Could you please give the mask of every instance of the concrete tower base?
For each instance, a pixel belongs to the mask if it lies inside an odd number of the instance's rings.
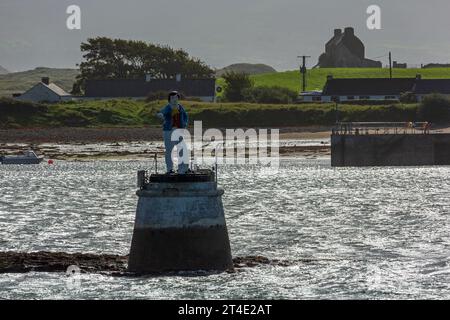
[[[152,175],[149,182],[143,184],[137,194],[139,198],[137,207],[135,224],[129,259],[128,270],[131,272],[146,273],[189,270],[213,270],[222,271],[233,268],[230,245],[221,197],[225,191],[217,187],[212,171],[204,171],[193,174],[179,175]]]

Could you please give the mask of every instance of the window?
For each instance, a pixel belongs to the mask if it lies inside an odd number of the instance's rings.
[[[359,96],[359,99],[362,100],[370,100],[370,96]]]
[[[355,100],[355,97],[353,96],[347,96],[347,100]]]
[[[395,96],[385,96],[385,100],[395,100],[398,98]]]
[[[335,102],[339,102],[340,100],[339,96],[332,96],[331,99],[331,101]]]
[[[320,96],[314,96],[313,98],[312,96],[312,101],[322,101],[322,97]]]

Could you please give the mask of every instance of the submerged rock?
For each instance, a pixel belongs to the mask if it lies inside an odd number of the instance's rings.
[[[21,252],[0,252],[0,273],[16,273],[39,272],[66,272],[70,266],[77,266],[82,273],[102,273],[114,276],[136,276],[138,275],[127,272],[128,256],[104,254],[50,252],[42,251],[29,253]],[[247,268],[265,265],[278,266],[287,266],[292,265],[292,262],[279,260],[270,260],[269,258],[261,256],[246,256],[244,257],[237,257],[233,258],[234,270],[228,270],[228,272],[235,272]]]
[[[76,265],[84,272],[125,272],[128,259],[127,256],[112,255],[102,254],[103,255],[74,253],[72,254],[60,252],[47,252],[44,251],[40,252],[27,253],[21,252],[0,252],[0,273],[12,273],[16,272],[21,273],[33,271],[48,272],[65,272],[69,266]]]

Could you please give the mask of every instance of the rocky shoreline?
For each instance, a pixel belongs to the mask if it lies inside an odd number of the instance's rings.
[[[77,161],[104,160],[130,160],[153,159],[155,153],[162,158],[164,154],[161,127],[141,127],[139,128],[37,128],[0,130],[0,155],[12,155],[19,154],[28,149],[32,149],[39,155],[47,159]],[[303,156],[307,157],[328,156],[332,153],[329,143],[324,142],[329,139],[330,133],[329,128],[321,127],[287,127],[280,129],[280,143],[279,152],[280,156]],[[312,140],[321,141],[319,145],[298,145],[284,142],[289,141],[297,141]]]
[[[91,128],[69,127],[67,128],[35,128],[13,129],[0,129],[0,143],[32,143],[36,144],[45,143],[87,143],[110,142],[154,141],[162,141],[162,129],[159,127],[141,127],[135,128],[131,127],[103,128]],[[330,136],[331,128],[318,126],[316,127],[288,127],[280,128],[280,139],[290,138],[305,139],[325,138]],[[221,131],[226,130],[222,128]]]
[[[31,149],[46,159],[58,160],[75,161],[108,160],[153,160],[155,153],[163,162],[164,150],[161,143],[152,146],[139,148],[128,147],[126,144],[104,145],[99,145],[100,148],[72,145],[31,144],[4,144],[0,143],[0,155],[13,155],[20,154],[26,150]],[[331,150],[330,145],[319,145],[299,146],[295,145],[291,146],[279,146],[279,156],[303,156],[307,157],[326,156],[331,156]]]

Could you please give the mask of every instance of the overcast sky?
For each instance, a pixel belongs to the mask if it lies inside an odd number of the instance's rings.
[[[295,70],[298,65],[297,55],[306,54],[313,56],[308,65],[313,66],[324,49],[324,43],[330,39],[335,27],[355,26],[356,34],[366,44],[366,57],[371,58],[385,55],[391,49],[395,60],[416,64],[434,62],[450,63],[450,0],[244,0],[18,0],[0,0],[0,65],[12,71],[27,70],[38,66],[59,67],[73,67],[82,60],[79,44],[90,37],[101,36],[128,39],[138,39],[185,49],[193,56],[200,58],[212,67],[219,68],[236,62],[265,63],[279,70]],[[373,3],[382,8],[382,30],[369,31],[366,26],[366,8]],[[67,30],[66,25],[66,8],[73,3],[81,7],[81,30]],[[380,58],[386,65],[387,58]]]

